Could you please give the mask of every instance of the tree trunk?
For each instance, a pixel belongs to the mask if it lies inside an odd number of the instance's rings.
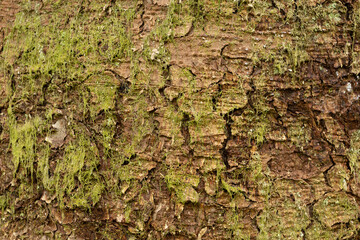
[[[353,0],[127,0],[17,1],[1,0],[0,5],[0,239],[295,239],[358,239],[360,188],[360,99],[359,75],[360,71],[360,4]]]

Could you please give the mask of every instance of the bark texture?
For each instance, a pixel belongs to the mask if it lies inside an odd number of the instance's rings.
[[[16,1],[0,0],[0,239],[315,239],[359,239],[360,167],[360,44],[360,3],[353,0],[149,0],[138,1],[72,0]]]

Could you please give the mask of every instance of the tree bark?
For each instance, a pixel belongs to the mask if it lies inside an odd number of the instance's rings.
[[[0,5],[0,239],[268,239],[358,239],[360,187],[359,181],[360,135],[359,75],[360,71],[360,3],[349,0],[252,0],[236,1],[216,0],[70,1],[3,1]]]

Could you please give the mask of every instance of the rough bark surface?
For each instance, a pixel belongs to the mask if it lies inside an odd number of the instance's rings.
[[[360,82],[360,3],[352,0],[197,0],[89,1],[85,0],[59,1],[0,1],[0,239],[313,239],[359,239],[360,187]]]

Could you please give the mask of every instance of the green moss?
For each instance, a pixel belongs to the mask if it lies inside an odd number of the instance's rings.
[[[34,165],[36,158],[36,149],[37,135],[39,131],[39,127],[41,123],[41,119],[38,117],[33,118],[28,117],[24,124],[19,124],[15,119],[10,110],[9,111],[9,121],[10,143],[12,154],[13,169],[14,177],[16,176],[20,178],[23,177],[30,176],[33,180],[33,174],[35,170]]]
[[[267,119],[262,117],[260,120],[255,123],[253,127],[249,130],[248,135],[250,139],[254,139],[257,144],[261,144],[265,141],[265,137],[267,133],[269,130],[269,123]]]
[[[21,78],[17,81],[16,88],[21,89],[22,95],[26,92],[35,92],[37,85],[45,84],[50,79],[63,79],[68,81],[66,85],[71,86],[74,82],[83,81],[93,74],[98,72],[102,72],[104,68],[103,64],[118,64],[128,57],[132,54],[130,36],[126,29],[128,23],[134,16],[134,11],[130,10],[124,10],[121,5],[116,5],[112,7],[110,15],[106,17],[94,16],[90,11],[85,11],[73,17],[68,16],[76,7],[82,8],[74,3],[67,3],[54,10],[51,15],[43,15],[37,12],[28,12],[24,10],[17,15],[14,25],[5,42],[3,55],[6,68],[11,69],[12,74],[17,75],[21,73]],[[102,7],[99,3],[98,6],[91,5],[97,12],[101,12]],[[17,69],[11,68],[16,65]],[[63,21],[67,19],[67,24]]]
[[[235,209],[231,209],[229,215],[226,220],[227,223],[226,228],[228,228],[232,233],[232,239],[237,240],[250,240],[250,234],[245,231],[244,230],[244,226],[241,222],[242,218],[244,218],[243,213],[240,211]]]
[[[239,109],[245,107],[248,102],[248,99],[244,90],[241,83],[240,85],[240,83],[234,86],[230,85],[231,86],[226,86],[226,89],[222,89],[219,95],[214,97],[216,97],[216,107],[222,114],[226,114],[230,112],[235,109]]]
[[[303,231],[310,223],[310,217],[305,205],[300,204],[299,202],[295,202],[290,199],[277,199],[273,204],[273,205],[269,203],[262,211],[260,215],[257,218],[257,223],[259,227],[260,231],[256,239],[303,239]]]
[[[132,57],[133,53],[128,28],[135,13],[131,7],[125,10],[120,3],[112,5],[106,17],[102,16],[104,9],[105,1],[92,1],[89,5],[83,6],[84,2],[70,2],[59,5],[55,2],[46,1],[45,5],[53,9],[51,15],[43,14],[32,10],[32,5],[26,5],[18,15],[11,32],[6,39],[3,52],[5,68],[9,69],[12,75],[16,77],[16,82],[12,98],[33,98],[42,94],[42,85],[49,84],[48,89],[56,87],[61,89],[62,95],[72,95],[72,90],[76,90],[83,99],[83,117],[86,118],[88,110],[92,119],[101,111],[105,111],[108,116],[101,131],[104,147],[107,154],[113,140],[114,121],[110,112],[115,106],[115,97],[118,87],[113,78],[102,73],[107,65],[116,66]],[[79,133],[71,144],[67,146],[63,159],[58,159],[54,176],[50,176],[49,156],[50,152],[50,146],[36,146],[36,140],[37,128],[40,123],[40,118],[28,119],[24,125],[20,125],[10,118],[10,124],[11,146],[13,155],[14,175],[33,176],[33,172],[37,171],[38,183],[43,185],[47,190],[55,192],[61,207],[84,207],[89,208],[98,202],[104,188],[97,169],[99,163],[97,149],[83,133]],[[85,81],[85,87],[72,89],[76,84]],[[53,113],[49,111],[47,115],[48,119],[52,118]],[[15,101],[11,101],[9,112],[11,111],[11,105],[15,105]],[[36,161],[37,169],[33,168]],[[23,188],[18,188],[21,193]],[[40,157],[35,159],[36,154]],[[75,12],[80,9],[84,11]],[[98,15],[93,12],[102,13]]]
[[[248,132],[249,141],[251,140],[255,140],[256,144],[261,144],[265,141],[265,137],[268,132],[270,129],[270,122],[267,115],[269,111],[268,100],[267,102],[266,97],[259,92],[258,94],[254,95],[253,100],[252,106],[253,108],[248,110],[247,112],[246,121],[250,124]]]
[[[311,129],[307,123],[302,121],[298,121],[293,123],[288,128],[287,133],[288,137],[293,144],[297,147],[301,149],[306,146],[311,139]]]
[[[87,109],[90,113],[90,117],[92,120],[96,116],[102,111],[108,112],[115,108],[115,100],[119,87],[116,81],[113,77],[103,74],[97,74],[90,77],[86,80],[85,85],[88,91],[83,91],[84,106],[85,116]]]
[[[357,49],[355,43],[360,37],[360,33],[359,29],[360,23],[360,6],[359,2],[356,2],[353,7],[352,22],[353,26],[352,31],[353,29],[353,34],[352,39],[353,37],[353,41],[351,44],[351,50],[352,60],[351,65],[352,69],[351,69],[353,73],[358,74],[360,73],[360,55],[358,47]]]
[[[90,208],[90,207],[95,205],[99,200],[104,187],[97,169],[99,162],[98,150],[94,144],[92,144],[89,138],[80,133],[76,140],[68,145],[65,150],[65,153],[62,160],[57,163],[54,175],[54,185],[57,197],[61,207],[65,207],[65,198],[70,199],[66,205],[71,208],[78,207]]]
[[[243,188],[241,187],[233,186],[229,184],[226,180],[222,178],[221,181],[222,186],[232,197],[233,195],[234,194],[239,192],[243,192]]]
[[[275,35],[274,37],[269,37],[265,43],[253,43],[251,58],[254,64],[260,67],[264,68],[263,71],[268,71],[274,75],[285,75],[295,77],[298,69],[301,65],[303,63],[310,59],[305,49],[304,43],[301,41],[296,41],[294,42],[283,35]],[[259,65],[267,66],[264,62],[270,66],[268,68]]]
[[[334,224],[341,223],[346,223],[352,220],[356,220],[359,215],[359,208],[354,198],[350,196],[347,196],[343,191],[338,193],[328,193],[314,205],[314,212],[319,220],[321,222],[330,229]]]
[[[178,4],[174,1],[170,1],[170,5],[169,5],[167,14],[165,19],[160,24],[160,20],[158,20],[158,26],[152,30],[150,35],[150,39],[154,40],[162,44],[169,42],[173,40],[174,33],[173,32],[174,25],[177,24],[179,19],[177,18]]]
[[[7,208],[8,204],[8,199],[6,195],[0,195],[0,209],[2,213],[3,214],[4,214],[4,210]]]
[[[201,128],[203,126],[205,126],[214,118],[213,113],[213,107],[211,99],[211,96],[204,92],[198,92],[200,93],[185,94],[177,100],[179,107],[178,111],[185,115],[189,116],[188,122],[189,126]]]
[[[358,181],[359,177],[360,166],[359,162],[360,156],[360,130],[358,130],[354,132],[351,137],[350,147],[348,151],[347,152],[347,156],[349,160],[349,164],[351,171],[351,172],[354,176],[356,181]]]
[[[53,185],[54,185],[53,178],[51,178],[49,174],[50,170],[49,160],[50,152],[50,147],[51,146],[47,145],[45,146],[39,150],[38,155],[39,156],[37,164],[37,177],[40,181],[46,190],[47,189],[52,189]]]
[[[206,17],[205,6],[205,1],[203,0],[191,0],[187,2],[187,4],[189,8],[188,12],[193,18],[195,25],[200,25],[204,23]]]
[[[335,30],[337,24],[341,22],[342,18],[346,12],[346,8],[341,2],[337,1],[330,1],[326,3],[322,4],[309,4],[309,2],[305,0],[297,1],[297,8],[296,15],[292,14],[292,18],[297,18],[300,20],[295,23],[296,27],[293,31],[294,33],[304,35],[304,36],[308,33],[320,32],[327,31]]]
[[[331,229],[327,228],[317,221],[310,225],[309,229],[306,230],[306,237],[310,239],[329,239],[333,240],[338,239],[339,236],[332,231]]]
[[[169,130],[168,134],[174,139],[173,142],[179,142],[180,139],[178,139],[180,134],[181,134],[181,126],[183,118],[184,117],[183,112],[176,110],[175,106],[171,105],[168,105],[164,110],[164,122],[163,122],[165,129]]]
[[[186,174],[186,168],[184,165],[184,168],[177,169],[173,168],[170,169],[165,177],[166,182],[169,189],[175,191],[177,198],[180,203],[190,202],[194,202],[195,203],[199,201],[199,193],[193,188],[198,186],[200,180],[199,176],[188,174]]]
[[[345,224],[343,223],[334,228],[329,228],[322,224],[317,221],[314,222],[314,223],[310,225],[308,229],[306,229],[305,235],[307,239],[335,239],[353,239],[354,236],[356,236],[357,231],[356,229],[358,225],[357,221],[350,221],[349,223]]]
[[[242,11],[246,12],[246,6],[250,16],[248,26],[250,32],[255,31],[257,26],[266,26],[270,29],[283,29],[281,23],[290,26],[291,30],[282,32],[269,37],[265,42],[261,40],[259,42],[253,41],[252,52],[250,56],[254,64],[262,68],[262,71],[267,74],[287,76],[294,80],[299,78],[298,72],[303,63],[307,62],[311,59],[307,52],[308,47],[321,36],[322,32],[328,32],[335,31],[337,26],[342,23],[342,19],[345,19],[346,8],[340,1],[328,1],[320,4],[312,4],[305,0],[295,2],[291,1],[260,1],[255,0],[245,4]],[[269,23],[270,19],[274,19],[274,21]],[[283,13],[287,15],[282,17]]]
[[[350,239],[357,233],[357,229],[359,225],[358,217],[359,213],[359,209],[355,200],[352,196],[348,196],[345,192],[339,192],[337,193],[329,193],[319,200],[314,206],[314,213],[316,217],[319,221],[315,221],[306,231],[306,237],[310,239]]]
[[[241,12],[240,16],[241,20],[246,22],[245,28],[245,32],[250,33],[255,32],[257,28],[264,20],[271,21],[269,24],[270,26],[275,25],[276,22],[282,22],[278,10],[272,7],[271,1],[255,0],[250,1],[235,1],[231,4],[233,4],[233,11]],[[224,2],[231,2],[229,1],[221,1]]]
[[[256,151],[251,154],[251,158],[248,163],[244,165],[239,167],[226,177],[222,173],[221,178],[221,183],[223,188],[232,196],[239,194],[243,194],[245,190],[245,185],[249,184],[256,189],[259,199],[266,201],[274,194],[273,190],[273,186],[272,179],[267,175],[268,173],[267,169],[263,169],[263,166],[260,154]],[[236,181],[240,180],[240,182],[236,184],[231,184],[231,179],[236,179]]]
[[[113,144],[114,138],[113,140],[115,134],[116,122],[114,118],[115,117],[110,114],[107,114],[107,117],[103,122],[101,126],[101,133],[103,137],[102,141],[105,149],[105,155],[109,156],[109,152],[112,147],[112,142]]]
[[[352,69],[352,73],[356,74],[360,74],[360,53],[356,51],[353,51],[352,54],[352,61],[351,65]]]

